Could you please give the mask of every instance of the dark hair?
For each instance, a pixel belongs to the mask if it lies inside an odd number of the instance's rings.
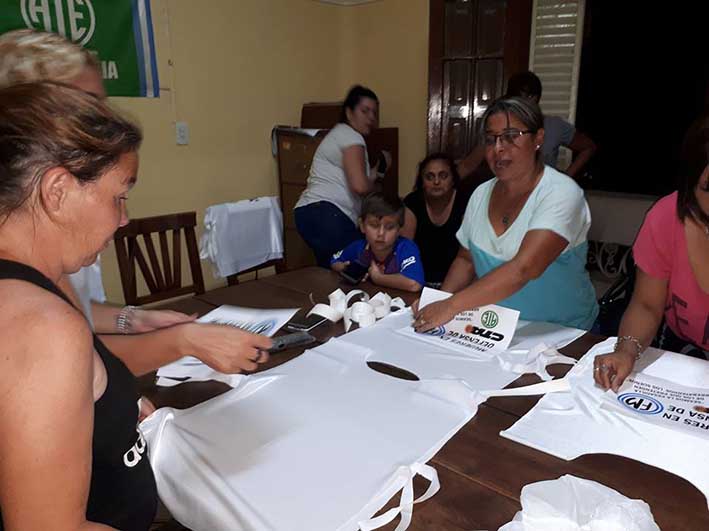
[[[530,71],[526,71],[512,75],[508,81],[506,97],[522,97],[523,95],[536,96],[541,98],[542,92],[542,85],[541,81],[537,75]]]
[[[123,154],[136,151],[140,147],[142,135],[138,127],[120,116],[94,96],[67,85],[49,82],[40,82],[16,85],[0,90],[0,216],[5,217],[24,204],[46,171],[54,167],[62,166],[81,182],[93,182],[115,165]]]
[[[705,227],[709,227],[709,217],[702,209],[698,202],[695,191],[700,177],[709,164],[709,114],[703,116],[692,124],[687,132],[682,147],[678,175],[678,188],[677,211],[681,222],[690,217]]]
[[[426,166],[433,161],[444,161],[449,166],[451,178],[453,179],[453,187],[457,188],[461,179],[454,160],[450,155],[440,152],[430,154],[420,161],[417,168],[417,174],[413,190],[417,191],[421,189],[423,185],[423,176]]]
[[[494,101],[486,110],[482,116],[478,133],[481,140],[484,136],[488,121],[491,116],[497,114],[503,114],[507,115],[508,119],[510,114],[516,116],[530,132],[535,133],[544,126],[544,120],[543,115],[538,105],[533,101],[527,98],[521,97],[501,97]],[[538,163],[541,159],[541,150],[537,149],[535,153],[535,159]]]
[[[378,96],[370,89],[361,85],[355,85],[349,90],[343,103],[339,121],[342,123],[347,123],[346,109],[353,111],[360,102],[362,98],[369,98],[379,103]]]
[[[403,226],[405,209],[404,204],[400,197],[393,195],[387,195],[375,192],[366,196],[362,203],[360,219],[364,221],[369,214],[378,218],[393,215],[397,215],[400,226]]]

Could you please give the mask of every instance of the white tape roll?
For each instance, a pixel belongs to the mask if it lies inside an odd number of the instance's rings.
[[[344,312],[340,312],[338,308],[324,304],[320,303],[314,306],[306,316],[314,315],[318,315],[323,317],[333,322],[338,322],[343,316]]]
[[[367,327],[372,325],[376,322],[376,318],[374,314],[370,313],[371,314],[366,314],[361,316],[358,322],[359,326],[362,327]]]
[[[377,319],[380,319],[384,317],[390,313],[390,307],[381,303],[376,304],[372,302],[372,305],[374,309],[374,313]]]
[[[344,319],[345,332],[349,331],[353,322],[362,327],[371,326],[379,319],[383,318],[394,310],[399,310],[407,306],[401,298],[392,299],[387,293],[380,292],[370,299],[369,295],[361,290],[353,290],[346,294],[339,288],[328,296],[330,304],[318,303],[306,315],[318,315],[337,323],[340,319]],[[352,303],[355,298],[359,299]]]
[[[396,297],[398,298],[392,299],[390,305],[391,311],[397,311],[406,308],[407,306],[403,299],[400,298],[400,297]]]

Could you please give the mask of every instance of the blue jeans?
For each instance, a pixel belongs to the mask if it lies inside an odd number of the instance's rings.
[[[363,238],[362,234],[354,223],[335,205],[326,201],[322,201],[295,208],[294,214],[297,230],[314,253],[319,266],[329,268],[332,255],[343,249],[352,242]]]

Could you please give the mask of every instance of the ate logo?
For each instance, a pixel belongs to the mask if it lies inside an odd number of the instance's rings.
[[[481,318],[481,322],[486,328],[491,329],[495,327],[499,322],[499,318],[496,312],[488,310],[482,314]]]
[[[44,31],[58,33],[83,47],[92,37],[95,30],[96,20],[91,0],[21,0],[21,13],[27,27]]]
[[[638,413],[649,415],[655,415],[660,413],[665,409],[661,402],[651,397],[637,393],[625,393],[618,396],[617,399],[623,406]]]

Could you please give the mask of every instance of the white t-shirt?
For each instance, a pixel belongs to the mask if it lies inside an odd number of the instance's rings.
[[[351,146],[360,145],[364,147],[364,163],[366,175],[370,177],[370,170],[365,141],[362,135],[346,123],[339,123],[329,132],[320,144],[314,156],[309,175],[306,188],[296,204],[295,208],[322,201],[330,202],[336,206],[356,224],[360,213],[361,205],[361,197],[349,189],[343,165],[343,150]]]
[[[565,326],[587,330],[592,327],[598,312],[595,291],[585,268],[587,252],[587,235],[591,222],[590,212],[582,190],[572,179],[549,166],[545,166],[544,172],[539,182],[529,196],[517,217],[505,232],[499,236],[495,233],[488,216],[490,197],[498,178],[492,179],[480,185],[472,195],[457,237],[461,245],[470,251],[478,279],[516,257],[526,233],[533,230],[549,230],[559,235],[568,242],[566,248],[547,268],[539,278],[529,281],[522,289],[495,304],[519,310],[521,319],[557,323]]]

